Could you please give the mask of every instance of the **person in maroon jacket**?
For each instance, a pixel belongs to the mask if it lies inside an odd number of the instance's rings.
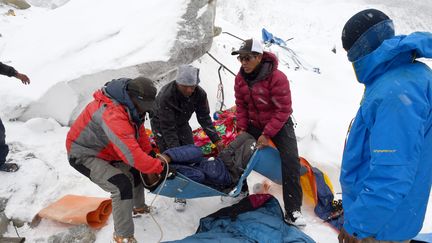
[[[5,129],[1,119],[0,120],[0,171],[7,172],[14,172],[18,170],[19,166],[15,163],[6,163],[6,158],[9,151],[9,148],[5,141]],[[20,73],[17,71],[12,67],[7,65],[0,62],[0,73],[1,75],[5,75],[9,77],[15,77],[20,80],[24,85],[30,84],[30,79],[24,74]]]
[[[300,165],[296,138],[291,117],[292,111],[291,93],[288,80],[285,74],[278,69],[278,61],[276,57],[273,53],[263,51],[262,43],[254,39],[247,39],[238,50],[232,52],[231,55],[236,55],[241,64],[241,68],[235,79],[235,98],[238,133],[247,132],[254,136],[257,141],[257,147],[261,148],[269,145],[270,139],[273,141],[280,153],[282,165],[283,191],[283,195],[285,211],[285,218],[286,222],[299,226],[305,226],[305,221],[301,213],[302,197],[302,190],[300,184]]]

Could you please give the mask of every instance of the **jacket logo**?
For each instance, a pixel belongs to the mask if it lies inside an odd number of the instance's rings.
[[[372,151],[375,153],[394,153],[398,150],[378,150],[376,149]]]

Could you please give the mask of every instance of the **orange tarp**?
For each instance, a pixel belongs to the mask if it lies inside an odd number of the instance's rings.
[[[82,224],[86,224],[93,228],[100,228],[105,225],[112,211],[112,203],[111,199],[73,195],[67,195],[43,209],[38,213],[33,221],[38,221],[42,218],[46,218],[65,223],[77,225]]]
[[[318,200],[318,195],[316,181],[315,175],[312,169],[312,167],[307,160],[301,157],[300,158],[300,162],[303,167],[307,169],[307,172],[303,175],[300,178],[301,185],[304,197],[306,198],[306,200],[310,201],[315,205],[317,204]],[[324,181],[331,191],[334,193],[333,186],[331,182],[329,177],[323,172]]]

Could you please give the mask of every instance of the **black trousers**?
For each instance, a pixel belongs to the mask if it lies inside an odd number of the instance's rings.
[[[5,129],[1,119],[0,117],[0,165],[4,164],[6,160],[6,157],[9,151],[9,148],[5,141]]]
[[[191,144],[194,144],[194,141],[191,127],[187,124],[180,127],[177,127],[176,132],[180,146]],[[155,141],[161,153],[170,148],[171,148],[165,140],[159,131],[160,130],[154,129],[152,133],[156,135],[155,137]]]
[[[289,119],[275,136],[271,138],[279,152],[281,157],[282,177],[283,182],[282,186],[283,192],[284,207],[287,213],[291,213],[295,211],[300,211],[303,195],[300,183],[300,163],[298,153],[297,143],[292,120],[290,117]],[[249,133],[257,139],[262,135],[262,130],[249,124],[247,131]]]

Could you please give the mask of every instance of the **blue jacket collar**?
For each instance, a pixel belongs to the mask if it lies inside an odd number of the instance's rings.
[[[125,78],[121,78],[119,79],[115,79],[105,84],[105,86],[102,90],[107,94],[110,95],[108,96],[126,107],[134,123],[139,126],[143,122],[140,118],[138,112],[135,107],[126,89],[128,82],[132,79]]]
[[[413,62],[417,58],[425,57],[428,58],[432,58],[432,33],[426,32],[415,32],[407,36],[403,35],[394,37],[384,41],[377,49],[353,62],[353,65],[358,81],[366,85],[372,83],[375,78],[395,66],[399,66],[404,64]]]

